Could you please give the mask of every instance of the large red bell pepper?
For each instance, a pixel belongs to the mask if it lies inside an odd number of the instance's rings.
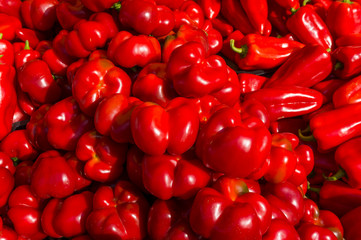
[[[57,19],[56,14],[56,8],[58,4],[58,0],[26,0],[22,2],[20,9],[22,18],[27,28],[45,31],[52,29]]]
[[[94,239],[143,239],[146,237],[147,225],[147,218],[149,207],[149,205],[146,199],[138,189],[132,184],[126,181],[118,181],[114,187],[106,186],[99,187],[94,195],[93,202],[93,210],[88,217],[86,221],[86,228],[89,235]]]
[[[179,8],[174,10],[175,23],[174,30],[178,30],[182,25],[189,25],[198,28],[202,28],[205,18],[204,14],[200,5],[195,1],[189,0],[185,0],[187,1],[183,1]]]
[[[185,97],[200,97],[221,89],[227,81],[228,75],[226,62],[220,56],[216,55],[207,56],[204,46],[196,42],[189,42],[175,49],[171,55],[167,67],[167,75],[173,83],[174,88],[179,95]]]
[[[106,97],[115,94],[122,94],[126,96],[130,96],[131,81],[130,77],[121,69],[115,66],[110,60],[104,59],[95,59],[85,63],[77,70],[72,83],[72,89],[73,95],[79,105],[81,110],[89,116],[93,116],[100,101]]]
[[[192,147],[196,139],[199,127],[199,120],[194,103],[189,99],[178,97],[169,102],[166,108],[160,106],[151,102],[146,102],[138,106],[132,111],[131,116],[130,123],[132,135],[135,143],[141,150],[150,155],[161,155],[166,151],[172,154],[182,154]]]

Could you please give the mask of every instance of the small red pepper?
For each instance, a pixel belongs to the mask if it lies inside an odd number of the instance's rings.
[[[15,53],[14,61],[16,69],[19,71],[22,66],[27,62],[32,61],[30,60],[40,59],[41,55],[39,51],[35,50],[32,49],[29,44],[29,41],[25,41],[25,44],[23,49],[16,52]]]

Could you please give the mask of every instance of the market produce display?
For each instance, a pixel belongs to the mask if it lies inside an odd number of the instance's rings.
[[[361,240],[361,0],[0,0],[0,239],[13,240],[71,239],[76,240],[234,240]]]

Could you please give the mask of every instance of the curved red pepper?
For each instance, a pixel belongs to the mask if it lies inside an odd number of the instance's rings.
[[[141,239],[145,238],[147,229],[147,218],[149,206],[147,200],[135,186],[129,182],[125,181],[118,181],[114,187],[106,186],[102,186],[95,192],[93,200],[93,210],[88,217],[86,223],[86,228],[90,237],[97,239],[111,238],[116,239]]]
[[[332,101],[336,109],[337,108],[347,105],[357,103],[361,101],[361,95],[360,97],[361,91],[361,76],[358,76],[346,82],[342,81],[344,84],[337,88],[334,92],[332,96]]]
[[[46,31],[52,29],[57,19],[56,14],[56,8],[58,4],[58,0],[26,0],[22,2],[20,10],[21,10],[21,15],[26,27],[42,31]]]
[[[294,227],[286,220],[282,219],[272,219],[271,223],[266,233],[262,236],[262,240],[275,240],[273,239],[282,240],[287,240],[288,238],[296,240],[301,240],[298,233]]]
[[[238,77],[241,87],[241,93],[242,95],[247,93],[252,92],[259,90],[263,86],[264,82],[268,81],[269,78],[264,76],[259,75],[250,73],[240,73],[239,72]]]
[[[4,34],[0,33],[0,64],[14,65],[14,49],[13,45],[8,41],[9,40],[3,39],[3,35]]]
[[[78,22],[83,19],[88,19],[91,13],[88,9],[90,9],[91,8],[86,8],[81,0],[67,0],[59,2],[59,3],[56,8],[56,12],[57,20],[63,29],[70,30],[72,30],[73,26]],[[87,3],[91,3],[91,1],[83,1]]]
[[[271,32],[272,27],[271,24],[268,19],[268,5],[267,0],[240,0],[242,6],[251,24],[258,34],[269,36]]]
[[[179,95],[185,97],[200,97],[221,89],[227,81],[228,74],[226,62],[219,55],[212,55],[207,57],[205,48],[199,42],[189,42],[173,50],[167,66],[167,76],[172,80],[174,88]]]
[[[4,34],[3,35],[3,38],[9,41],[13,41],[16,36],[16,33],[17,29],[21,29],[22,28],[22,24],[20,20],[16,17],[8,15],[4,13],[0,13],[0,33]]]
[[[361,206],[356,208],[355,208],[350,211],[344,215],[341,219],[343,225],[345,229],[344,239],[356,240],[358,239],[361,233],[361,231],[360,227],[361,221],[359,217],[361,213]]]
[[[77,71],[72,82],[72,89],[73,95],[79,105],[81,110],[89,116],[93,116],[97,106],[102,99],[113,94],[122,94],[126,96],[130,96],[131,81],[130,77],[121,69],[115,66],[110,60],[104,59],[94,59],[83,64]]]
[[[39,51],[31,49],[30,44],[29,46],[29,41],[25,41],[25,44],[23,49],[19,51],[16,52],[14,57],[14,61],[16,69],[19,71],[22,66],[26,63],[32,60],[39,59],[40,59],[41,55]]]
[[[333,69],[333,73],[338,77],[342,79],[348,79],[352,77],[354,77],[360,73],[361,73],[361,59],[360,61],[361,53],[361,47],[359,46],[341,46],[343,47],[339,47],[332,52],[332,57],[335,62],[336,62]]]
[[[120,31],[111,41],[107,50],[107,57],[115,63],[123,67],[130,68],[137,66],[143,67],[152,62],[160,62],[161,56],[161,47],[159,42],[156,38],[144,35],[138,35],[136,36],[126,31]]]
[[[190,25],[197,28],[202,28],[205,18],[203,11],[199,4],[197,2],[190,0],[185,0],[179,7],[179,8],[174,10],[175,24],[174,29],[177,30],[179,29],[181,25]]]
[[[85,162],[83,170],[86,177],[93,180],[101,182],[110,182],[119,178],[123,172],[123,166],[125,162],[126,157],[126,153],[128,148],[127,144],[120,144],[115,142],[108,137],[104,136],[100,134],[95,131],[89,131],[80,137],[77,143],[76,151],[76,155],[78,159]]]
[[[92,210],[93,200],[93,193],[89,191],[85,191],[78,194],[72,195],[64,199],[54,198],[49,201],[44,208],[41,217],[41,225],[43,230],[48,236],[56,238],[64,237],[68,238],[76,236],[82,234],[86,233],[86,220],[88,216]]]
[[[208,41],[209,51],[210,49],[209,54],[211,55],[216,54],[220,52],[223,46],[223,40],[222,36],[220,32],[214,28],[212,22],[209,20],[205,20],[205,22],[202,27],[202,30],[206,32]]]
[[[136,107],[131,114],[130,124],[133,138],[136,145],[144,152],[151,155],[160,155],[167,151],[172,154],[182,154],[192,147],[196,139],[199,127],[199,122],[198,115],[195,109],[194,103],[188,99],[179,97],[170,101],[165,108],[150,102],[146,102]]]
[[[228,21],[236,30],[240,30],[243,34],[247,34],[256,32],[256,29],[254,29],[244,10],[240,1],[238,0],[225,0],[221,1],[221,12],[224,18],[228,20]]]
[[[200,7],[201,7],[206,18],[212,20],[216,18],[220,12],[221,6],[221,1],[219,0],[197,0],[198,3]]]

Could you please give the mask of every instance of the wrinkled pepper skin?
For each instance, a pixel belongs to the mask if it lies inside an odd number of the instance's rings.
[[[171,154],[182,154],[192,147],[196,140],[199,127],[199,122],[198,115],[195,109],[194,104],[191,100],[179,97],[170,101],[166,108],[164,108],[152,102],[146,102],[136,107],[131,113],[130,124],[132,134],[135,144],[144,152],[151,155],[161,155],[166,151]]]
[[[262,239],[262,235],[269,227],[271,220],[271,210],[270,206],[264,197],[259,194],[248,191],[247,184],[242,179],[232,178],[228,178],[223,176],[216,181],[213,187],[207,187],[200,190],[193,201],[189,219],[192,229],[203,237],[216,240],[225,238],[230,239]]]
[[[179,95],[185,97],[200,97],[221,89],[227,81],[228,74],[226,62],[220,56],[216,55],[206,56],[205,48],[200,43],[194,42],[189,42],[173,50],[167,66],[167,75],[173,83],[174,88]]]
[[[76,155],[78,159],[85,162],[83,170],[86,177],[93,180],[100,182],[110,182],[115,180],[119,178],[123,172],[123,165],[125,162],[126,157],[126,153],[128,148],[127,144],[120,144],[115,142],[109,137],[104,136],[100,134],[95,131],[89,131],[80,137],[77,143],[76,151]]]
[[[361,47],[359,46],[341,46],[343,47],[339,47],[332,52],[332,57],[335,62],[334,68],[333,69],[333,73],[338,77],[342,79],[348,79],[354,77],[356,77],[360,72],[361,74],[361,62],[359,58],[360,58],[361,54]]]
[[[311,87],[321,81],[325,79],[332,71],[332,62],[330,53],[325,50],[322,46],[318,45],[308,45],[294,52],[290,56],[285,63],[280,66],[272,76],[269,81],[266,82],[264,86],[266,88],[271,88],[284,85],[291,86],[293,85],[307,87]]]
[[[150,36],[142,35],[137,35],[135,36],[129,32],[125,31],[119,31],[116,35],[111,41],[107,50],[107,54],[108,58],[118,65],[127,68],[131,68],[135,66],[143,67],[152,62],[160,62],[161,56],[161,47],[159,41],[155,38]]]
[[[360,116],[361,103],[354,103],[356,104],[347,105],[339,108],[324,112],[318,114],[311,118],[310,123],[310,127],[312,134],[316,140],[318,144],[318,149],[324,151],[329,150],[343,143],[350,139],[361,135],[361,114]]]
[[[25,24],[25,26],[31,29],[34,29],[42,31],[46,31],[51,29],[54,25],[56,21],[56,8],[58,4],[58,0],[27,0],[22,2],[21,9],[21,15]]]
[[[86,221],[86,228],[90,236],[95,239],[131,239],[138,240],[145,238],[147,229],[147,217],[149,209],[149,205],[146,199],[138,189],[132,184],[126,181],[118,181],[114,187],[106,186],[99,187],[97,191],[94,193],[93,204],[93,210],[88,217]]]
[[[206,166],[218,172],[224,173],[228,176],[237,177],[246,177],[258,169],[264,162],[269,154],[271,146],[271,136],[268,130],[259,119],[250,117],[247,119],[243,119],[237,110],[229,107],[223,107],[214,113],[200,131],[196,146],[196,152]]]
[[[106,97],[115,94],[122,94],[126,96],[130,96],[131,81],[130,77],[121,69],[115,66],[110,60],[104,59],[95,59],[85,63],[77,70],[72,83],[72,92],[82,111],[89,116],[93,116],[100,101]]]
[[[271,122],[284,118],[288,118],[292,117],[299,116],[312,112],[318,109],[322,106],[323,102],[323,97],[321,93],[315,90],[308,88],[304,87],[292,86],[279,86],[272,88],[263,88],[246,94],[244,97],[245,100],[249,100],[253,99],[260,102],[265,106],[268,111]]]
[[[93,201],[93,193],[89,191],[85,191],[80,193],[72,195],[64,199],[54,198],[49,201],[44,208],[41,217],[41,224],[44,231],[48,236],[56,238],[66,237],[67,238],[73,237],[78,235],[86,233],[86,220],[92,209]]]
[[[0,122],[0,140],[4,138],[4,137],[11,132],[12,128],[13,118],[15,111],[17,103],[17,95],[15,89],[14,81],[15,75],[15,71],[13,67],[8,65],[0,64]]]

